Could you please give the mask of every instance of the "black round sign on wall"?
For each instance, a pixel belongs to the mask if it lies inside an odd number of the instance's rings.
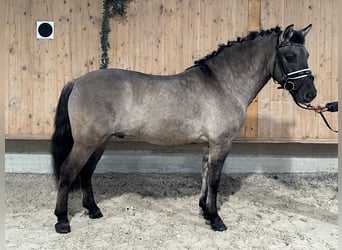
[[[53,30],[51,25],[47,23],[44,23],[40,25],[38,29],[39,34],[43,37],[49,37],[52,33]]]
[[[54,37],[54,22],[48,21],[38,21],[37,24],[37,39],[53,39]]]

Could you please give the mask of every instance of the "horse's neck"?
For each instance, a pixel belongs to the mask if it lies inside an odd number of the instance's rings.
[[[226,91],[227,95],[233,95],[238,98],[240,103],[246,107],[248,106],[271,77],[275,57],[276,35],[268,35],[270,36],[261,37],[225,48],[222,55],[212,59],[212,64],[209,62],[209,67],[213,68],[224,90]],[[219,65],[221,66],[210,66],[212,65]]]

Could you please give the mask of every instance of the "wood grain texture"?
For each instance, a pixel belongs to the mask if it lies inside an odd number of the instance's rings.
[[[314,103],[322,103],[337,100],[337,24],[337,0],[234,0],[230,1],[222,0],[207,1],[203,0],[150,0],[133,0],[128,3],[127,17],[110,20],[111,33],[109,37],[111,46],[109,52],[110,62],[109,66],[158,74],[175,74],[192,65],[197,60],[217,49],[218,45],[246,35],[249,30],[269,29],[278,25],[283,27],[294,22],[296,28],[302,28],[312,22],[313,27],[307,38],[307,48],[310,53],[309,65],[315,76],[315,83],[318,90],[317,98]],[[85,73],[99,68],[100,56],[100,36],[102,12],[102,0],[86,1],[81,0],[65,1],[39,0],[32,1],[6,0],[4,8],[6,9],[5,44],[6,75],[4,80],[6,87],[5,109],[6,123],[5,128],[7,137],[13,138],[34,137],[38,138],[51,136],[53,127],[53,119],[59,94],[64,84],[68,81]],[[273,141],[336,141],[337,135],[328,130],[318,116],[312,112],[301,110],[295,105],[287,92],[276,88],[271,81],[259,94],[248,109],[246,123],[239,135],[240,140]],[[55,40],[36,40],[35,25],[36,20],[49,20],[55,22]],[[326,115],[333,126],[337,127],[337,113]]]
[[[258,135],[258,97],[256,97],[252,102],[248,108],[247,111],[246,119],[245,124],[245,136],[248,138],[256,138]],[[248,30],[251,31],[256,30],[256,31],[260,30],[260,26],[261,4],[261,0],[249,0],[248,3]]]

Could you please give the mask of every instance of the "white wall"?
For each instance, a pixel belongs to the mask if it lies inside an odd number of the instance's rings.
[[[232,152],[227,159],[223,171],[225,173],[278,173],[291,172],[295,173],[304,172],[338,172],[337,145],[333,144],[302,144],[298,143],[288,144],[237,143],[234,143]],[[139,143],[121,143],[115,142],[108,146],[108,148],[97,166],[96,173],[116,172],[125,173],[133,172],[144,173],[201,173],[201,168],[202,153],[201,145],[195,145],[176,147],[162,147]],[[5,169],[6,173],[41,173],[48,174],[52,173],[51,158],[48,141],[39,142],[35,141],[12,141],[6,142]]]

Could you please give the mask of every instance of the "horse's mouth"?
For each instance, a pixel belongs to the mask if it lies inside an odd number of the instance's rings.
[[[293,98],[296,103],[299,103],[307,106],[310,105],[311,102],[315,99],[316,95],[316,93],[314,92],[309,92],[305,94],[302,97],[298,92],[296,93],[291,93]]]

